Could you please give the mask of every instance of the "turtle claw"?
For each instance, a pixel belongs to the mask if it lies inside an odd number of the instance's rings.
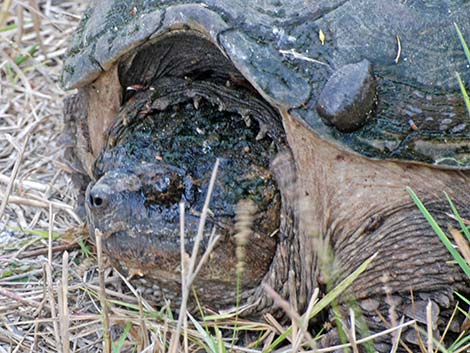
[[[411,303],[404,308],[404,314],[408,317],[415,320],[419,323],[428,324],[428,310],[429,312],[429,317],[431,320],[433,330],[437,328],[437,323],[439,316],[440,312],[440,308],[434,301],[430,300],[426,301],[423,300]]]
[[[255,139],[257,140],[255,141],[259,141],[265,138],[268,131],[268,127],[264,124],[260,123],[260,129]]]
[[[250,128],[252,123],[250,115],[245,115],[244,114],[243,119],[246,125],[246,127]]]
[[[202,98],[199,96],[195,96],[193,99],[193,105],[196,110],[199,110],[200,104]]]

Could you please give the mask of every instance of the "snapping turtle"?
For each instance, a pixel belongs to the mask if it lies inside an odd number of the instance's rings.
[[[77,172],[72,176],[81,188],[91,234],[98,228],[103,234],[104,249],[114,266],[151,284],[149,294],[158,301],[168,297],[177,304],[180,293],[179,222],[178,203],[185,201],[185,250],[191,250],[214,159],[222,161],[203,247],[207,246],[212,228],[222,237],[194,285],[200,301],[218,309],[234,304],[236,256],[235,209],[240,200],[251,199],[256,209],[246,252],[242,292],[246,316],[275,311],[273,300],[263,291],[263,283],[270,286],[302,312],[316,287],[338,283],[374,253],[378,255],[342,299],[355,298],[371,331],[387,327],[392,316],[413,318],[423,323],[427,301],[432,301],[434,334],[442,330],[454,306],[453,290],[468,291],[468,278],[451,262],[448,254],[407,194],[406,187],[415,189],[442,227],[454,222],[442,191],[446,191],[466,218],[469,214],[470,125],[454,72],[468,72],[453,22],[458,24],[465,36],[470,34],[468,1],[396,1],[342,0],[315,2],[277,0],[257,2],[211,0],[195,3],[180,1],[92,1],[73,39],[63,70],[63,84],[66,89],[78,88],[78,93],[65,101],[66,128],[74,140],[67,153]],[[323,264],[323,242],[328,244],[335,260],[327,266]],[[418,343],[413,329],[403,335],[409,344]],[[378,350],[387,352],[390,339],[377,343]],[[459,331],[459,324],[454,321],[450,330]],[[324,343],[336,337],[330,333]]]

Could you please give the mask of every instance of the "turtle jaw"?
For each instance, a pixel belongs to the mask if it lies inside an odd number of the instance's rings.
[[[165,300],[171,299],[171,306],[177,306],[181,297],[181,271],[182,265],[178,222],[171,223],[146,225],[146,229],[141,229],[138,234],[135,229],[127,229],[119,231],[109,230],[103,233],[103,250],[112,265],[131,280],[145,293],[152,293],[152,298],[146,298],[160,305]],[[239,261],[236,254],[237,246],[234,235],[234,226],[229,224],[234,219],[212,218],[206,224],[207,230],[199,246],[199,251],[196,264],[201,260],[202,256],[207,250],[210,240],[209,230],[216,227],[219,239],[197,276],[193,286],[198,298],[201,302],[214,308],[221,309],[234,304],[236,298],[237,278],[236,272]],[[245,270],[241,283],[244,298],[252,293],[252,289],[257,287],[269,269],[277,246],[277,240],[256,233],[249,237],[245,257]],[[200,220],[199,216],[187,215],[185,221],[185,256],[191,256],[198,227]],[[99,221],[96,228],[92,229],[94,222],[90,221],[90,231],[92,235],[100,228]],[[121,228],[122,220],[116,224]],[[228,228],[220,228],[222,223]]]

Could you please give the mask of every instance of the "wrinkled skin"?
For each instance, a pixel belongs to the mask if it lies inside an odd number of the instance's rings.
[[[447,192],[459,209],[462,217],[469,217],[468,203],[470,198],[467,188],[470,181],[468,173],[440,170],[418,165],[370,160],[350,154],[313,136],[300,125],[292,122],[287,134],[296,138],[289,141],[297,164],[298,185],[303,185],[299,191],[303,195],[299,234],[305,235],[301,242],[311,244],[312,248],[300,250],[304,259],[321,243],[314,239],[321,234],[327,239],[332,251],[332,257],[329,262],[324,253],[317,253],[317,260],[322,268],[319,278],[321,284],[330,285],[343,279],[374,253],[378,256],[371,264],[368,270],[355,281],[343,300],[347,301],[354,298],[366,319],[369,330],[376,331],[387,326],[376,313],[380,311],[385,320],[398,322],[405,313],[405,320],[418,318],[422,324],[426,317],[425,308],[429,299],[433,302],[434,315],[440,318],[435,320],[435,338],[447,323],[455,304],[452,298],[454,290],[464,293],[468,292],[468,280],[458,267],[449,263],[450,257],[447,251],[407,194],[406,187],[411,187],[424,201],[431,214],[436,218],[444,230],[450,225],[459,228],[450,215],[451,210],[441,190]],[[408,344],[417,344],[414,328],[403,331]],[[390,350],[390,337],[386,337],[375,347],[380,351]],[[325,339],[324,345],[330,345],[338,342],[337,334],[333,333]],[[295,149],[296,144],[307,138],[313,143],[307,148]],[[308,161],[320,166],[314,170],[302,168]],[[461,318],[452,324],[453,330],[459,333]],[[343,317],[348,318],[349,314],[345,309]],[[417,308],[413,310],[412,297]]]
[[[369,13],[376,21],[366,22],[380,27],[381,5],[389,12],[406,29],[426,19],[422,25],[448,23],[447,13],[437,4],[345,1],[319,8],[314,21],[286,20],[285,27],[297,40],[291,43],[287,34],[275,42],[270,10],[263,14],[263,28],[254,32],[257,17],[248,9],[242,26],[233,13],[246,6],[236,1],[222,19],[240,30],[226,30],[213,1],[207,1],[209,10],[202,6],[170,8],[154,22],[162,23],[152,40],[146,39],[121,56],[106,60],[86,47],[105,70],[104,74],[94,67],[80,76],[77,61],[89,56],[71,55],[76,69],[68,72],[70,82],[85,82],[77,95],[65,104],[70,133],[76,137],[72,159],[92,180],[88,186],[86,176],[77,178],[82,189],[88,188],[86,200],[91,233],[97,228],[104,233],[104,249],[115,266],[151,285],[146,294],[158,302],[169,297],[177,305],[180,293],[179,216],[176,205],[182,200],[186,202],[187,253],[191,248],[214,158],[232,159],[234,168],[222,168],[207,232],[213,226],[223,236],[194,286],[206,305],[220,310],[234,304],[236,256],[234,208],[239,200],[251,197],[257,206],[252,238],[248,241],[242,298],[246,315],[256,316],[266,312],[283,315],[263,288],[263,284],[273,288],[302,314],[315,288],[332,289],[372,255],[377,254],[368,268],[338,300],[346,327],[349,306],[359,310],[368,329],[374,333],[404,319],[415,319],[425,328],[426,305],[431,302],[434,337],[441,335],[456,303],[453,292],[468,293],[469,283],[411,200],[405,188],[412,187],[444,230],[450,225],[457,226],[443,192],[451,197],[464,218],[469,218],[468,131],[470,125],[463,123],[466,112],[459,93],[440,69],[424,70],[411,65],[433,65],[432,56],[443,68],[447,58],[438,48],[428,57],[419,50],[404,49],[401,66],[394,63],[395,36],[384,47],[368,45],[369,36],[356,36],[361,13]],[[336,124],[364,107],[344,105],[333,119],[317,116],[317,99],[333,70],[364,58],[371,61],[373,90],[358,86],[357,92],[342,91],[341,84],[330,84],[339,96],[355,97],[366,91],[367,117],[353,116],[353,125]],[[234,144],[233,135],[245,136],[252,154],[236,148],[220,148],[185,159],[185,152],[204,147],[193,128],[187,133],[177,129],[187,118],[189,127],[197,114],[191,105],[199,106],[215,137]],[[327,60],[327,66],[312,61],[278,60],[278,50],[287,50],[290,46],[319,60]],[[419,344],[414,327],[403,330],[402,341],[416,352]],[[322,28],[335,38],[323,46],[308,36]],[[390,352],[393,336],[377,338],[375,348],[381,352]],[[319,343],[324,346],[339,343],[338,331],[333,327]],[[234,124],[229,137],[216,128],[218,116]],[[240,187],[264,176],[270,182],[236,192]],[[463,317],[457,317],[450,327],[451,336],[459,333]],[[400,32],[403,43],[413,43],[413,32]],[[190,142],[172,146],[162,132],[169,130],[169,138]],[[181,13],[193,14],[196,25],[177,16]],[[246,168],[256,170],[251,177],[238,173]],[[295,7],[287,6],[282,16],[289,17]],[[414,43],[417,48],[424,47],[424,36]],[[149,134],[138,135],[150,121]],[[252,127],[244,126],[246,116],[251,116]],[[165,122],[171,114],[178,114],[176,120]],[[98,79],[91,84],[86,75]],[[458,71],[463,61],[455,60]],[[357,77],[353,66],[350,79]],[[457,11],[449,12],[461,21]],[[306,5],[304,17],[312,10]],[[406,351],[402,344],[397,352]]]

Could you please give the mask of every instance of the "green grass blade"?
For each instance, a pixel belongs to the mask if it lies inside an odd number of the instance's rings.
[[[470,342],[470,335],[465,335],[456,341],[449,347],[448,351],[450,352],[454,352],[458,350],[460,348],[461,348]],[[462,350],[460,349],[459,352],[468,352],[468,348],[470,347],[466,347],[467,350]]]
[[[282,343],[291,333],[292,331],[292,327],[289,327],[288,329],[284,331],[282,335],[281,335],[267,348],[265,352],[268,353],[275,349],[278,345]]]
[[[464,98],[465,103],[467,110],[469,113],[470,115],[470,99],[467,92],[464,84],[459,73],[457,71],[456,74],[459,84],[461,92]]]
[[[324,309],[335,301],[344,290],[346,290],[359,275],[364,272],[369,265],[377,255],[376,253],[359,266],[355,271],[342,281],[334,288],[328,293],[315,305],[309,318],[311,319],[320,313]],[[270,352],[274,349],[286,339],[292,332],[292,326],[291,326],[269,346],[265,352]]]
[[[40,236],[41,238],[48,239],[49,235],[49,231],[47,231],[32,229],[21,228],[12,226],[6,226],[7,229],[13,231],[21,232],[26,234]],[[59,239],[62,235],[56,232],[52,232],[52,239],[55,240]]]
[[[128,322],[116,345],[114,345],[113,344],[112,353],[119,353],[121,350],[129,333],[131,328],[132,328],[132,322]]]
[[[470,51],[464,38],[462,33],[457,25],[454,21],[454,25],[458,35],[459,39],[464,51],[465,55],[467,59],[468,63],[470,63]],[[470,115],[470,100],[460,75],[457,71],[456,74],[462,94],[463,95],[467,110]]]
[[[222,333],[218,327],[215,327],[215,331],[218,345],[218,352],[221,353],[227,353],[227,350],[225,344],[223,340]]]
[[[454,21],[454,25],[456,30],[459,37],[459,39],[463,48],[467,59],[470,64],[470,51],[467,45],[462,33],[459,28],[457,24]]]
[[[461,309],[463,308],[458,307],[458,311],[462,313],[465,316],[467,320],[470,320],[470,314],[467,308],[467,310]]]
[[[463,232],[467,238],[468,241],[470,241],[470,233],[467,227],[456,208],[454,204],[446,192],[445,195],[449,203],[453,213],[455,216]]]
[[[78,242],[79,245],[83,255],[87,258],[91,256],[92,255],[92,251],[90,246],[88,245],[87,244],[83,239],[79,239]]]
[[[34,44],[27,52],[27,54],[17,56],[14,61],[16,65],[20,65],[27,61],[29,59],[33,57],[35,53],[39,50],[39,44]]]
[[[342,281],[324,296],[315,306],[309,318],[311,319],[320,313],[324,309],[329,305],[356,280],[358,276],[364,272],[369,265],[375,258],[377,256],[377,252],[360,265],[355,271]]]
[[[407,190],[411,197],[433,229],[452,256],[457,262],[464,272],[465,272],[466,276],[470,278],[470,267],[459,253],[454,247],[449,239],[439,226],[436,221],[432,216],[427,210],[424,205],[411,188],[407,187]]]
[[[198,321],[194,319],[191,315],[188,314],[188,316],[192,322],[196,329],[201,335],[202,336],[205,343],[206,343],[207,347],[205,347],[206,351],[213,352],[211,353],[216,353],[218,352],[218,348],[216,343],[210,334],[200,325]]]
[[[457,296],[468,305],[470,305],[470,300],[466,298],[457,292],[455,292],[453,293]]]
[[[18,29],[18,25],[16,24],[12,24],[10,25],[6,25],[2,27],[0,27],[0,33]],[[27,20],[29,21],[24,21],[23,26],[23,28],[31,24],[33,24],[33,21],[31,20]]]
[[[3,32],[5,32],[17,29],[18,28],[17,24],[10,24],[12,25],[8,25],[1,27],[0,28],[0,33]]]

